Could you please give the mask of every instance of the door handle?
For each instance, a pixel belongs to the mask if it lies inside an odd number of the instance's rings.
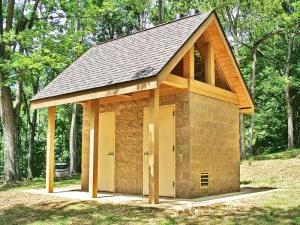
[[[113,152],[109,152],[107,155],[112,156],[115,154]]]

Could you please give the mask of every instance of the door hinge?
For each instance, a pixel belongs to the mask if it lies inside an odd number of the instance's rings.
[[[173,153],[175,150],[175,146],[173,146]]]
[[[173,180],[173,187],[175,187],[175,182]]]
[[[175,110],[173,110],[173,116],[175,116]]]

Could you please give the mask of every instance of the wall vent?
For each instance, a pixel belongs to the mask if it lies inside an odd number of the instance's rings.
[[[208,188],[209,180],[209,176],[207,172],[202,172],[200,176],[200,187],[201,189],[206,188]]]

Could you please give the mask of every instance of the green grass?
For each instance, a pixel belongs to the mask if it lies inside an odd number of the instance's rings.
[[[14,189],[13,190],[35,189],[40,188],[44,188],[45,186],[45,179],[43,178],[35,178],[32,180],[26,180],[18,182],[14,184],[9,184],[5,185],[0,183],[0,192],[2,191]],[[55,186],[62,186],[60,187],[67,186],[73,184],[79,184],[80,182],[80,177],[79,175],[75,175],[71,177],[66,179],[56,179],[55,182]]]
[[[300,158],[300,149],[291,149],[293,150],[289,150],[276,153],[270,154],[262,154],[257,156],[251,157],[250,156],[249,160],[264,160],[281,159],[298,158]]]
[[[177,212],[151,207],[117,206],[107,204],[101,205],[95,202],[81,201],[72,201],[49,196],[34,195],[20,191],[26,188],[39,188],[44,187],[44,180],[40,179],[20,184],[16,187],[5,187],[0,193],[0,225],[13,224],[93,224],[159,224],[163,225],[184,224],[241,224],[245,225],[260,224],[272,225],[283,224],[300,225],[300,159],[287,157],[289,159],[273,159],[273,155],[271,160],[249,160],[241,162],[241,176],[242,186],[259,187],[268,187],[279,188],[281,191],[270,192],[252,197],[207,207],[201,207]],[[61,186],[71,184],[75,184],[80,181],[76,178],[65,181],[57,182],[54,186]]]

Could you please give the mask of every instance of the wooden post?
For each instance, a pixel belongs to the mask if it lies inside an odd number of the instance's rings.
[[[48,108],[48,120],[47,137],[47,141],[46,170],[46,189],[48,193],[53,193],[54,175],[54,171],[55,167],[54,162],[55,164],[54,153],[54,145],[55,125],[55,115],[56,107],[54,106]]]
[[[97,100],[93,100],[89,103],[90,105],[90,113],[89,118],[90,124],[90,153],[89,158],[90,156],[89,165],[89,193],[90,197],[95,198],[97,197],[98,185],[98,142],[99,122],[99,101]]]
[[[183,77],[189,79],[194,79],[194,46],[192,46],[190,50],[187,52],[183,58]]]
[[[205,69],[205,79],[206,83],[210,84],[211,85],[215,86],[215,71],[214,54],[214,50],[209,42],[207,42],[206,45],[206,52]]]
[[[88,191],[89,189],[89,164],[90,138],[90,133],[89,118],[91,106],[90,102],[82,104],[83,109],[82,128],[82,151],[81,170],[81,190],[84,191]]]
[[[157,88],[150,91],[150,96],[149,119],[149,203],[151,204],[155,204],[159,203],[159,89]]]

